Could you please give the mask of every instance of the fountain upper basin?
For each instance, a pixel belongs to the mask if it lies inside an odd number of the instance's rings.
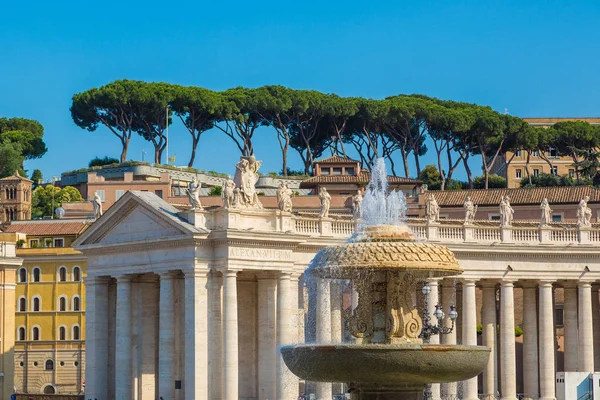
[[[341,344],[319,345],[302,344],[281,347],[281,351],[284,361],[292,373],[308,381],[335,382],[350,382],[356,386],[371,386],[423,387],[432,382],[437,383],[461,381],[476,376],[483,370],[489,359],[490,347],[481,346],[418,344],[378,345]]]

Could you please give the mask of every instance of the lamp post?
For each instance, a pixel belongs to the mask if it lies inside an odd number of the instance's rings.
[[[449,317],[451,321],[451,326],[447,327],[443,326],[443,321],[445,317],[445,314],[440,304],[436,304],[433,314],[437,320],[437,324],[432,324],[432,319],[429,310],[429,295],[431,292],[431,288],[426,281],[421,290],[424,296],[424,306],[422,312],[422,330],[419,336],[422,339],[424,344],[428,344],[432,335],[443,334],[449,334],[453,331],[458,314],[454,305],[450,305]],[[431,385],[430,383],[424,391],[424,399],[428,400],[432,398]]]

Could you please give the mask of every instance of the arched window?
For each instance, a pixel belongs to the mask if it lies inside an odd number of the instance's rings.
[[[59,340],[64,341],[62,340],[66,340],[66,327],[64,326],[60,326],[59,329],[58,334]]]
[[[26,339],[26,328],[23,326],[22,326],[18,328],[18,334],[17,339],[20,341],[25,341]]]
[[[67,298],[65,296],[61,296],[58,300],[59,304],[58,305],[58,311],[67,311],[67,305],[66,307],[67,302]]]
[[[59,282],[66,282],[67,280],[67,270],[65,266],[59,268]]]
[[[80,329],[78,325],[74,325],[72,328],[72,340],[80,340]]]
[[[45,362],[45,370],[50,371],[54,370],[54,364],[53,360],[50,360],[50,359]]]
[[[41,337],[41,335],[40,328],[36,326],[32,328],[32,340],[35,341],[39,341]]]
[[[34,267],[32,272],[33,276],[33,282],[40,282],[41,280],[41,269],[38,267]]]
[[[25,297],[20,297],[19,300],[19,307],[18,311],[22,312],[26,312],[27,310],[27,301]]]
[[[41,300],[39,296],[35,296],[32,300],[32,311],[37,312],[41,311]]]
[[[81,270],[79,266],[74,266],[73,269],[72,275],[73,277],[73,281],[78,282],[81,280]]]
[[[72,311],[81,311],[80,308],[80,299],[78,295],[74,295],[72,299]]]
[[[48,385],[44,387],[43,392],[45,394],[54,394],[56,393],[55,389],[52,385]]]
[[[26,268],[20,268],[19,271],[19,275],[18,273],[19,278],[19,282],[27,282],[27,272]]]

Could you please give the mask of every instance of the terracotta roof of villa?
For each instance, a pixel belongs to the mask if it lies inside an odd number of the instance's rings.
[[[11,233],[23,233],[30,236],[61,235],[78,235],[87,229],[90,224],[90,221],[64,222],[22,221],[23,222],[15,221],[5,227],[4,232]]]
[[[359,163],[359,161],[347,157],[343,157],[338,155],[335,155],[330,157],[319,160],[314,161],[314,163],[325,164],[350,163]]]
[[[363,169],[356,175],[320,175],[309,178],[301,182],[300,188],[311,188],[318,184],[339,183],[352,183],[359,184],[357,183],[365,184],[370,180],[371,174],[369,171]],[[422,183],[421,181],[414,179],[395,176],[388,176],[388,184],[394,185],[395,184],[417,184]]]
[[[600,189],[590,186],[571,186],[569,187],[550,187],[528,188],[498,189],[481,189],[467,190],[445,191],[429,191],[424,195],[427,196],[434,193],[437,203],[441,206],[462,206],[467,196],[470,196],[473,203],[479,205],[498,205],[503,197],[508,195],[512,205],[539,204],[546,198],[550,204],[569,203],[577,203],[585,196],[590,196],[590,202],[600,202]]]

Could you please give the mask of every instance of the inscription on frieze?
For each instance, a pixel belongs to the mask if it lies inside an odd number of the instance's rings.
[[[259,259],[272,260],[290,260],[292,257],[292,253],[290,250],[274,249],[246,248],[231,247],[228,250],[229,257],[234,258],[239,258],[255,260]]]

